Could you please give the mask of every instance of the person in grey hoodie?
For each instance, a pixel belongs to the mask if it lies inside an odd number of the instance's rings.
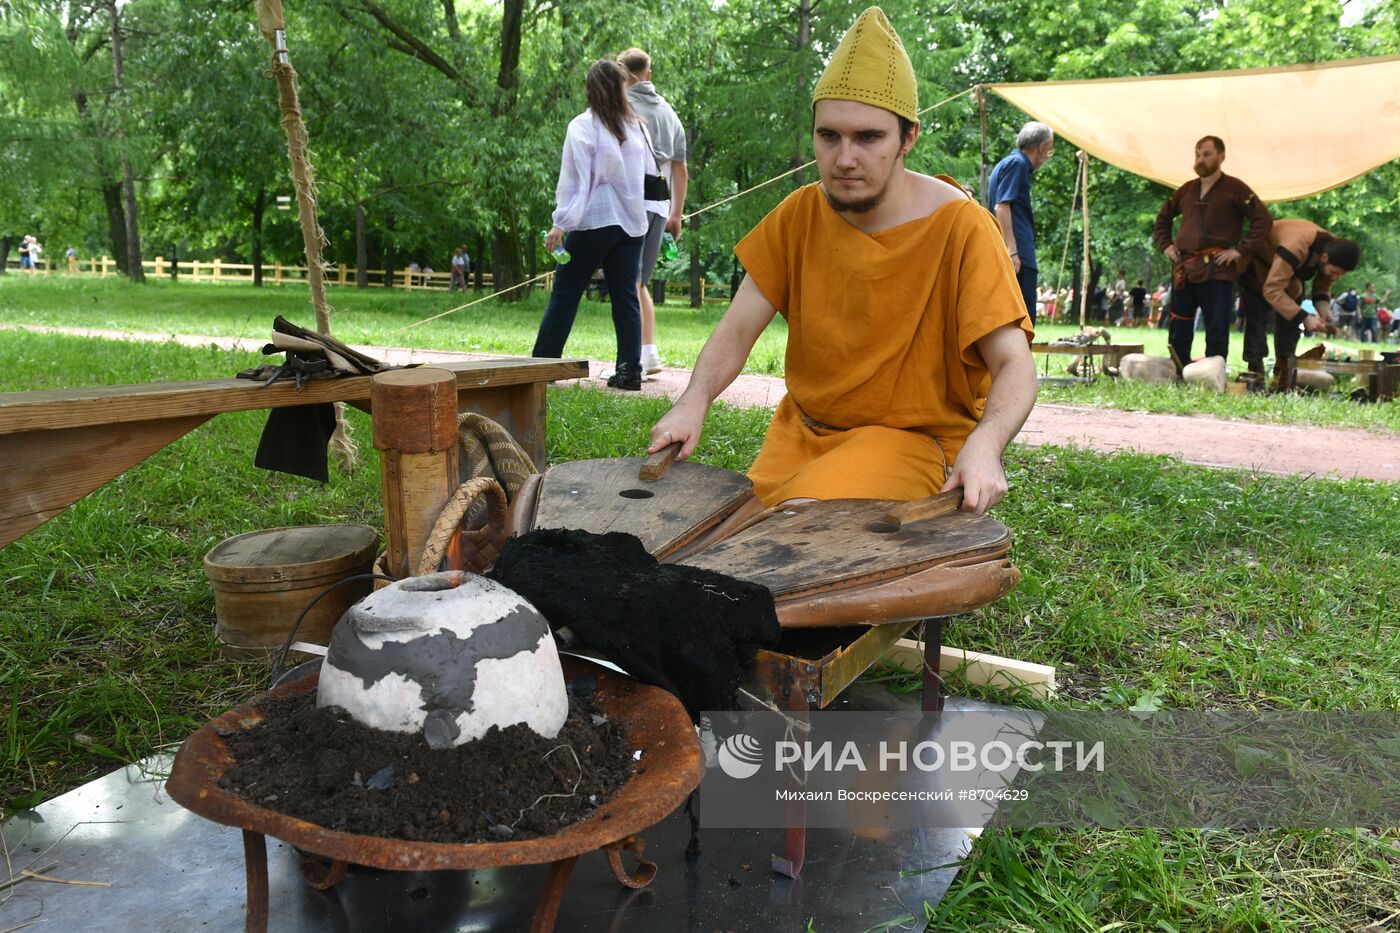
[[[655,311],[649,288],[662,242],[663,232],[668,232],[678,240],[681,234],[681,220],[688,181],[685,131],[673,108],[653,87],[650,56],[640,48],[631,48],[619,55],[618,61],[626,70],[628,95],[633,110],[645,120],[648,135],[662,176],[668,180],[672,198],[668,201],[645,201],[648,223],[638,277],[638,291],[642,321],[641,365],[646,374],[659,372],[662,366],[655,335]]]

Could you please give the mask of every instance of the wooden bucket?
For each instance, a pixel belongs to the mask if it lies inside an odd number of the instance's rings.
[[[204,557],[204,569],[215,591],[216,630],[226,658],[265,658],[280,648],[300,612],[328,586],[349,576],[370,572],[378,545],[378,530],[366,525],[345,524],[268,529],[231,537],[218,544]],[[319,601],[302,622],[295,640],[326,645],[333,627],[347,608],[370,592],[371,581],[367,579],[339,587]]]

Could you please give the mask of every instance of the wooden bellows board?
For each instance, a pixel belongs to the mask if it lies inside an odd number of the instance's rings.
[[[521,491],[511,509],[511,532],[553,527],[634,534],[657,559],[701,567],[765,585],[774,595],[780,622],[784,627],[836,626],[891,622],[955,614],[988,605],[1014,588],[1021,576],[1006,558],[1011,539],[1005,526],[991,518],[956,511],[956,497],[944,496],[911,502],[865,499],[814,501],[780,509],[764,509],[746,476],[724,469],[686,462],[665,463],[669,449],[647,460],[628,458],[561,463]]]

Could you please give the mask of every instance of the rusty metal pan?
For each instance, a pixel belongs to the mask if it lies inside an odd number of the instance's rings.
[[[177,753],[167,785],[170,796],[189,810],[215,822],[273,836],[307,852],[355,864],[392,870],[424,871],[551,863],[617,842],[662,820],[681,805],[703,776],[703,759],[693,727],[680,701],[664,690],[644,685],[582,661],[564,659],[566,676],[589,675],[597,678],[596,702],[621,728],[630,747],[644,751],[632,777],[612,799],[589,818],[547,837],[530,840],[461,844],[421,842],[368,836],[337,831],[261,807],[219,787],[219,780],[233,760],[220,733],[249,730],[261,720],[255,700],[223,714],[192,735]],[[280,685],[264,697],[290,697],[316,689],[318,675]]]

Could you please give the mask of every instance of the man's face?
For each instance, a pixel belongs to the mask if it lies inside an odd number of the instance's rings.
[[[1346,274],[1346,270],[1327,261],[1327,255],[1324,253],[1322,257],[1322,272],[1326,275],[1328,279],[1334,282],[1338,280]]]
[[[1195,148],[1194,171],[1200,177],[1204,178],[1212,175],[1220,169],[1224,156],[1217,151],[1213,143],[1209,141],[1204,141]]]
[[[1041,144],[1033,150],[1030,157],[1033,171],[1038,171],[1048,160],[1053,155],[1054,149],[1054,142],[1053,138]]]
[[[838,212],[865,213],[877,207],[883,201],[895,173],[903,169],[903,158],[918,136],[917,126],[910,134],[907,144],[901,143],[897,116],[890,112],[861,102],[837,100],[822,100],[817,102],[814,113],[814,148],[820,176],[829,204]]]

